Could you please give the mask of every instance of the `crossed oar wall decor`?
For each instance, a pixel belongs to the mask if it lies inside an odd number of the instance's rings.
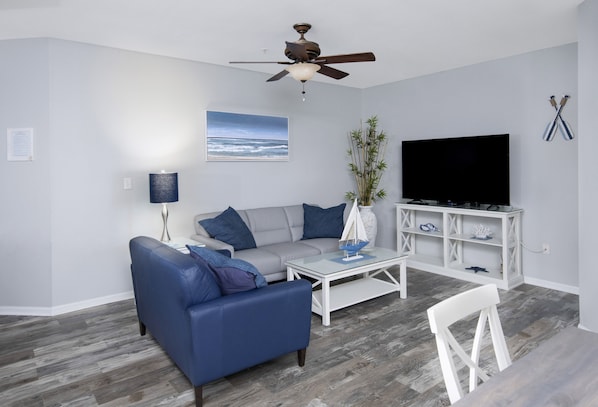
[[[565,140],[571,140],[575,137],[573,132],[571,128],[567,122],[563,119],[561,115],[563,109],[567,102],[570,97],[569,95],[564,95],[562,98],[558,107],[554,95],[549,98],[550,104],[554,107],[556,111],[556,115],[553,121],[549,123],[543,135],[543,140],[550,142],[554,137],[558,128],[559,131]]]

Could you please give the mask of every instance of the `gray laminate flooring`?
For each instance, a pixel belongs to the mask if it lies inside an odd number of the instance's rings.
[[[440,300],[477,285],[428,273],[408,270],[408,298],[403,300],[396,295],[389,295],[333,313],[331,326],[323,327],[319,316],[313,315],[311,340],[305,366],[298,368],[295,352],[204,386],[204,406],[298,406],[321,407],[344,406],[434,406],[449,405],[440,371],[434,339],[429,329],[426,309]],[[154,341],[150,334],[140,337],[133,300],[126,300],[54,317],[28,317],[0,316],[0,406],[194,406],[194,397],[191,385]],[[527,285],[509,291],[500,291],[501,301],[499,312],[512,358],[516,360],[566,326],[578,324],[578,296]]]

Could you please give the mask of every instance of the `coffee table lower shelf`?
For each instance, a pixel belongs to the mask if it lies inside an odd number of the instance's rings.
[[[380,280],[376,278],[367,277],[333,286],[330,287],[330,295],[329,299],[330,305],[330,311],[335,311],[341,309],[388,294],[395,292],[400,292],[400,288],[395,284]],[[313,292],[312,311],[321,316],[323,315],[322,302],[322,290],[316,290]]]

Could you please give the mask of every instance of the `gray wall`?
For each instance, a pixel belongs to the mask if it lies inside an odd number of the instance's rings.
[[[161,235],[160,206],[148,203],[147,173],[164,169],[179,172],[180,201],[170,206],[169,230],[174,237],[191,235],[193,214],[224,209],[229,205],[241,208],[309,202],[329,206],[339,203],[352,185],[346,166],[347,132],[375,113],[392,140],[387,152],[390,167],[382,182],[390,197],[374,206],[379,219],[379,246],[395,247],[394,204],[400,197],[400,140],[509,132],[512,136],[512,201],[525,210],[523,228],[524,244],[537,250],[544,241],[553,247],[549,257],[524,251],[524,273],[531,282],[571,291],[577,290],[577,140],[567,143],[559,138],[547,144],[539,137],[553,114],[547,99],[550,95],[572,94],[564,115],[577,131],[577,45],[570,45],[363,90],[311,82],[307,83],[307,102],[301,102],[299,83],[289,80],[265,84],[266,75],[236,69],[57,40],[0,41],[0,90],[0,128],[35,127],[36,160],[22,164],[0,160],[0,180],[4,192],[0,219],[3,225],[0,253],[0,311],[7,313],[55,313],[131,296],[127,242],[133,235]],[[205,162],[205,108],[290,117],[290,161],[277,163]],[[123,190],[123,177],[133,178],[133,190]],[[6,143],[0,143],[0,156],[5,156]]]
[[[598,0],[587,0],[580,6],[578,15],[579,27],[579,97],[580,101],[579,116],[579,131],[581,136],[579,142],[579,186],[580,192],[579,231],[580,319],[580,325],[588,329],[598,332],[598,298],[596,294],[598,285],[598,276],[596,262],[596,249],[598,245],[598,213],[595,208],[598,200],[598,190],[596,186],[598,174],[598,161],[595,156],[598,151],[598,82],[595,77],[598,70],[598,28],[596,24],[598,20]]]
[[[381,224],[391,225],[395,217],[393,203],[401,199],[401,180],[400,141],[404,140],[506,133],[510,133],[511,195],[512,205],[524,209],[522,220],[523,243],[531,250],[523,249],[523,270],[527,282],[573,292],[577,291],[578,284],[577,263],[577,139],[567,142],[558,134],[551,143],[544,142],[541,137],[547,123],[554,118],[554,111],[548,102],[549,95],[556,95],[558,100],[566,93],[572,96],[562,114],[577,131],[577,44],[563,46],[376,87],[365,89],[363,103],[366,114],[379,114],[381,127],[394,137],[389,156],[389,175],[385,180],[389,195],[389,199],[375,206]],[[395,229],[387,227],[381,231],[381,240],[387,245],[396,243]],[[533,253],[542,247],[542,243],[550,243],[551,255]],[[425,166],[425,157],[420,158]]]
[[[164,169],[179,172],[179,202],[170,205],[169,229],[172,236],[190,236],[193,232],[193,214],[221,210],[230,205],[239,209],[272,205],[314,203],[327,207],[342,202],[351,184],[346,165],[346,133],[360,122],[361,90],[315,83],[306,86],[308,100],[302,103],[299,82],[285,80],[274,84],[265,82],[268,76],[236,69],[57,40],[0,41],[0,128],[35,127],[36,158],[34,162],[17,163],[0,160],[1,185],[4,191],[1,215],[2,230],[0,308],[4,312],[43,314],[54,313],[129,296],[131,292],[127,240],[136,235],[160,236],[162,225],[159,205],[149,204],[148,173]],[[289,116],[290,126],[290,160],[286,162],[205,162],[205,112],[206,108],[251,113]],[[123,177],[132,177],[133,190],[123,190]],[[0,156],[6,157],[6,143],[2,143]]]
[[[2,191],[0,207],[0,275],[0,306],[21,306],[40,307],[51,305],[51,275],[52,271],[51,240],[52,225],[50,204],[52,199],[50,171],[51,161],[47,152],[50,148],[49,129],[49,99],[48,40],[30,40],[26,41],[0,41],[0,131],[3,135],[0,144],[0,187]],[[6,128],[30,128],[35,128],[34,154],[36,159],[31,162],[8,162],[6,152],[7,144],[5,140]]]

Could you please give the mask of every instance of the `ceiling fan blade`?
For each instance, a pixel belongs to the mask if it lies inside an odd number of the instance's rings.
[[[284,70],[280,72],[268,79],[267,82],[276,81],[284,77],[285,76],[289,73],[287,70]]]
[[[278,64],[282,64],[289,65],[294,63],[295,62],[283,61],[230,61],[229,64],[258,64],[263,63]]]
[[[328,76],[334,79],[341,79],[349,75],[348,73],[339,70],[334,68],[332,68],[322,64],[317,64],[321,66],[320,70],[317,71],[317,72],[326,76]]]
[[[327,64],[341,63],[358,62],[362,62],[375,61],[375,55],[371,52],[366,52],[364,53],[359,53],[338,55],[328,56],[321,56],[317,58],[317,63],[321,62]]]
[[[307,61],[310,59],[307,52],[306,46],[303,44],[292,42],[286,42],[286,46],[288,51],[289,51],[290,55],[286,54],[290,59],[294,59],[296,61]]]

